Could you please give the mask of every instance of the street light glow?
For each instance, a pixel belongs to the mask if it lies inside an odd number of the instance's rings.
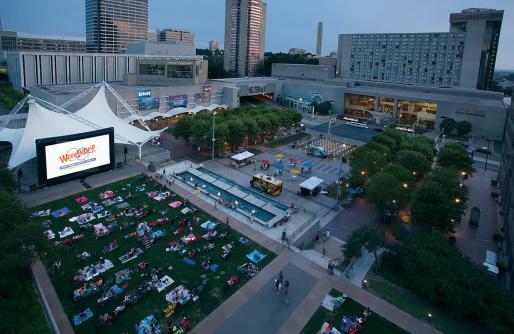
[[[406,188],[408,188],[408,184],[407,183],[403,183],[403,187]]]
[[[455,198],[455,203],[459,204],[460,203],[460,199],[459,198]]]

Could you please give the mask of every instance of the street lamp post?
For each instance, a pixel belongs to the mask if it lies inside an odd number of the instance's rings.
[[[215,154],[215,118],[216,112],[213,112],[213,116],[212,121],[213,119],[212,128],[212,160],[214,160]]]
[[[491,142],[488,138],[487,140],[488,144],[487,148],[486,157],[485,163],[484,170],[487,171],[488,158],[490,153],[490,144]]]
[[[341,183],[342,164],[342,159],[341,157],[339,167],[339,171],[338,178],[336,182],[336,202],[334,208],[336,211],[338,208],[339,204],[339,200],[341,188],[342,181]]]

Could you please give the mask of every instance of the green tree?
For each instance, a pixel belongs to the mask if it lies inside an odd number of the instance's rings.
[[[235,151],[243,142],[245,138],[245,128],[244,124],[241,120],[237,119],[234,119],[227,122],[228,132],[228,140],[229,142],[232,146]]]
[[[402,187],[410,189],[412,184],[414,184],[415,180],[414,174],[402,166],[398,164],[387,164],[382,171],[383,173],[392,175],[398,179],[402,184]],[[404,186],[407,185],[407,187]]]
[[[423,136],[419,136],[410,138],[404,140],[400,146],[399,150],[409,150],[419,152],[423,154],[428,161],[432,161],[435,154],[435,143],[433,140]]]
[[[449,196],[441,184],[428,181],[430,182],[425,182],[414,192],[413,199],[411,206],[411,210],[412,221],[416,224],[422,225],[444,233],[452,232],[454,227],[453,221],[456,217],[456,208],[458,211],[458,206]]]
[[[183,116],[170,131],[173,136],[177,139],[179,138],[183,138],[186,142],[189,142],[192,133],[191,132],[191,128],[194,121],[192,116]]]
[[[440,129],[442,133],[447,135],[452,133],[455,130],[457,123],[454,119],[450,118],[445,118],[440,124]]]
[[[381,134],[373,137],[367,144],[376,143],[378,143],[388,147],[389,151],[393,154],[395,154],[399,146],[396,140],[392,137],[387,135]]]
[[[406,150],[400,150],[397,155],[396,162],[401,165],[405,168],[413,173],[418,176],[420,176],[430,171],[431,167],[431,161],[427,160],[424,154],[416,151]]]
[[[357,149],[352,153],[351,158],[352,174],[361,174],[366,176],[370,176],[374,174],[384,166],[386,161],[386,157],[381,153],[369,148],[364,146]]]
[[[355,229],[342,247],[342,251],[345,259],[357,259],[361,257],[362,253],[362,248],[373,254],[375,258],[375,263],[379,264],[378,263],[378,252],[385,244],[385,240],[382,232],[371,226],[365,226],[356,230]],[[377,266],[373,267],[377,269]]]
[[[472,166],[473,162],[471,158],[465,148],[458,144],[447,144],[439,151],[438,156],[438,165],[448,167],[453,167],[461,171],[468,173],[472,173]]]
[[[470,133],[472,129],[472,125],[469,121],[463,120],[465,121],[461,121],[456,124],[456,130],[458,135],[463,136],[464,136]]]
[[[402,183],[394,174],[390,173],[380,172],[375,175],[368,184],[366,191],[366,196],[377,208],[383,212],[390,208],[399,206],[404,204],[408,201],[409,195],[408,189],[404,188]]]

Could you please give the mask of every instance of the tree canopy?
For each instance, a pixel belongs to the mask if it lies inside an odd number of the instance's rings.
[[[341,248],[345,259],[357,259],[361,257],[362,253],[362,249],[364,249],[371,253],[373,253],[377,262],[378,260],[378,252],[380,248],[384,247],[385,243],[383,232],[371,226],[365,226],[353,231],[349,238],[347,239],[345,244]]]
[[[472,166],[473,162],[471,158],[466,150],[462,145],[456,144],[447,144],[438,152],[438,163],[440,166],[451,167],[455,168],[461,171],[468,173],[472,173]]]
[[[514,301],[512,296],[499,286],[495,280],[491,278],[483,267],[475,264],[467,257],[461,254],[458,249],[450,245],[443,234],[437,233],[423,233],[419,234],[407,233],[398,234],[399,241],[392,247],[392,251],[385,253],[382,262],[382,271],[386,276],[393,275],[400,278],[399,282],[405,287],[435,303],[442,306],[475,322],[488,326],[492,333],[510,333],[514,327]]]
[[[300,123],[301,119],[301,114],[295,110],[289,109],[280,110],[267,108],[254,107],[250,108],[240,108],[228,109],[215,115],[215,147],[217,151],[223,150],[226,142],[234,149],[243,145],[251,145],[270,135],[274,135],[280,127],[290,128]],[[200,113],[194,116],[183,116],[170,131],[177,138],[183,138],[185,141],[201,148],[208,148],[212,147],[212,135],[213,113]]]

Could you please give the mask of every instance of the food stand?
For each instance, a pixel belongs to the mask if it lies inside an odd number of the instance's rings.
[[[254,157],[254,154],[250,152],[246,151],[243,152],[235,155],[234,155],[231,157],[232,161],[232,165],[235,167],[240,167],[251,163],[251,162],[250,158]]]
[[[274,196],[278,196],[282,192],[283,182],[275,177],[265,175],[258,173],[260,174],[255,174],[250,182],[251,186]]]
[[[313,176],[303,182],[299,185],[300,189],[299,188],[300,195],[304,196],[317,195],[321,190],[321,185],[324,181],[324,180],[315,176]]]

